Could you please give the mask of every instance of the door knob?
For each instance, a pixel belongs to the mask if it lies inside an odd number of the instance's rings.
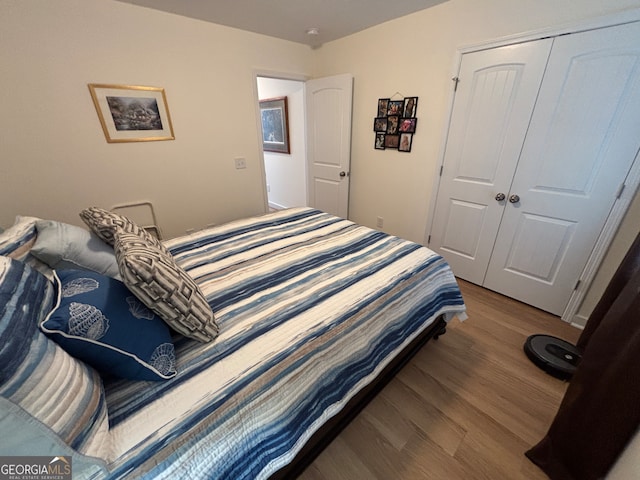
[[[340,177],[344,177],[346,176],[346,172],[345,171],[341,171],[339,174]]]
[[[506,197],[505,194],[500,192],[495,196],[495,200],[499,202],[505,200]]]
[[[520,197],[516,194],[512,194],[514,195],[510,195],[509,200],[510,203],[517,203],[520,201]]]

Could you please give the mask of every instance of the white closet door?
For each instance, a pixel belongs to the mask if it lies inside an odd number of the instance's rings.
[[[456,275],[472,282],[482,284],[506,202],[496,200],[496,195],[508,193],[542,79],[552,43],[551,39],[536,41],[471,53],[463,55],[446,148],[442,175],[437,198],[437,203],[429,246],[447,259]]]
[[[556,38],[514,180],[509,195],[518,195],[519,201],[507,204],[485,281],[485,286],[558,315],[562,313],[616,199],[617,193],[640,146],[640,24],[636,23],[564,36]]]

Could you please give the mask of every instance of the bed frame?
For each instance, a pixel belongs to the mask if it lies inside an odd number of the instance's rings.
[[[338,435],[414,356],[430,339],[437,339],[446,332],[446,323],[442,315],[419,335],[384,368],[375,380],[363,389],[348,402],[339,414],[331,419],[312,435],[309,440],[289,465],[285,466],[270,477],[273,480],[287,480],[297,478]]]

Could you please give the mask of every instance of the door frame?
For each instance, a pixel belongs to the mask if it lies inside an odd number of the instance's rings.
[[[265,213],[270,210],[268,199],[266,172],[263,146],[262,139],[262,129],[260,107],[259,103],[258,80],[259,77],[303,82],[306,98],[306,83],[311,77],[307,75],[288,72],[284,72],[261,69],[252,69],[252,83],[254,102],[256,125],[256,129],[258,137],[258,149],[260,161],[260,173],[262,177],[263,200]],[[305,182],[308,182],[308,169],[307,162],[305,162]],[[306,142],[306,113],[305,115],[304,130],[303,134]],[[307,197],[307,205],[309,200]]]
[[[430,199],[430,204],[425,235],[424,244],[429,245],[432,228],[435,215],[436,203],[446,151],[446,147],[452,116],[455,97],[455,86],[461,66],[463,55],[483,50],[573,33],[621,25],[640,21],[640,8],[634,8],[594,18],[559,26],[554,26],[525,33],[512,35],[486,42],[464,46],[457,49],[452,70],[452,87],[449,94],[449,106],[445,120],[446,129],[443,131]],[[612,208],[596,243],[579,278],[578,282],[560,319],[579,327],[581,326],[575,322],[580,307],[585,297],[625,215],[636,193],[640,194],[640,150],[636,156],[623,184],[624,188]]]

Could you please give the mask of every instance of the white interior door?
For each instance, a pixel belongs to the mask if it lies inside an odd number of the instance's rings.
[[[353,77],[349,74],[334,76],[311,80],[306,82],[307,137],[308,185],[309,205],[342,218],[348,218],[349,185],[351,142],[352,94],[353,86]]]
[[[640,145],[640,22],[563,36],[556,38],[514,179],[508,196],[517,195],[519,200],[507,205],[484,283],[487,287],[559,315],[563,311],[601,231]]]
[[[501,193],[506,196],[515,171],[552,44],[552,38],[465,54],[462,59],[446,147],[445,156],[429,246],[445,257],[457,276],[478,284],[483,283],[506,202],[496,200],[496,196]]]

